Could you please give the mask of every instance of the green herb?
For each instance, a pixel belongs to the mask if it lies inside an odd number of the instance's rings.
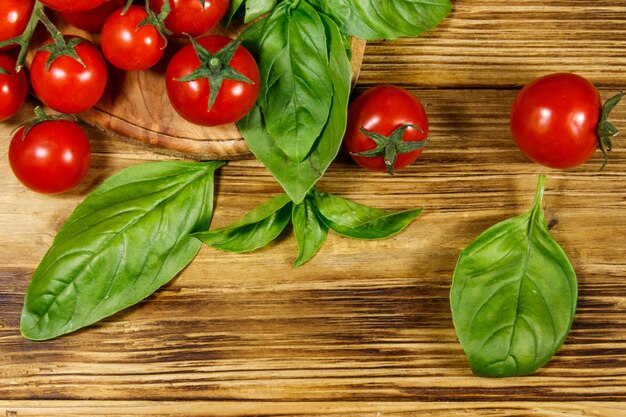
[[[265,14],[270,12],[277,5],[277,0],[254,0],[256,1],[246,2],[243,15],[243,19],[244,23],[248,23]],[[227,25],[231,22],[234,17],[244,4],[244,0],[233,0],[226,18]]]
[[[201,163],[159,162],[129,168],[108,179],[78,206],[62,228],[34,274],[26,294],[21,322],[21,333],[29,339],[42,340],[53,338],[92,324],[140,301],[171,280],[193,259],[201,246],[199,240],[189,237],[190,233],[208,229],[213,211],[213,173],[224,164],[220,162]]]
[[[297,258],[294,262],[294,267],[300,266],[312,259],[324,243],[328,234],[328,226],[321,220],[316,208],[314,199],[310,196],[308,196],[301,204],[293,205],[292,219],[294,234],[297,242],[299,253]]]
[[[197,233],[192,235],[211,246],[222,250],[241,253],[253,251],[262,248],[278,237],[289,222],[291,215],[291,201],[287,195],[283,194],[259,206],[238,221],[227,227],[206,232]]]
[[[372,208],[345,199],[335,195],[315,191],[313,195],[316,206],[322,220],[330,229],[343,236],[358,239],[376,239],[387,238],[400,232],[419,216],[423,209],[408,210],[396,213]]]
[[[391,1],[371,0],[312,0],[311,2],[321,11],[333,17],[338,23],[342,31],[353,36],[368,40],[395,39],[399,37],[409,36],[414,37],[437,26],[447,15],[452,7],[450,0],[395,0]]]
[[[505,377],[529,374],[537,370],[551,359],[563,343],[572,325],[577,301],[577,285],[575,273],[565,253],[552,237],[547,227],[541,206],[544,190],[545,176],[540,176],[536,197],[532,208],[529,212],[493,226],[480,236],[462,252],[455,270],[450,297],[454,325],[460,342],[468,357],[472,370],[477,375],[491,377]]]
[[[326,240],[329,228],[343,236],[359,239],[381,239],[390,237],[403,230],[421,213],[422,209],[404,211],[397,213],[367,207],[328,193],[323,193],[313,189],[301,204],[291,204],[286,194],[279,196],[261,205],[228,227],[192,234],[210,246],[223,250],[237,253],[248,252],[262,248],[278,237],[291,219],[299,251],[298,256],[293,265],[297,267],[307,262],[315,255]]]
[[[329,117],[307,156],[301,161],[294,161],[284,152],[268,131],[266,125],[266,118],[258,104],[249,114],[237,124],[249,147],[258,160],[262,162],[280,183],[295,204],[299,204],[325,172],[338,153],[346,127],[351,75],[351,66],[346,54],[341,34],[336,24],[328,17],[320,15],[321,20],[325,27],[326,38],[329,43],[329,69],[333,84],[332,101]],[[251,35],[244,34],[245,44],[254,50],[263,43],[251,38],[266,31],[258,28],[267,25],[267,21],[262,21],[251,27]],[[291,95],[290,91],[267,91],[268,95],[284,94]]]
[[[299,162],[306,157],[327,122],[332,102],[333,81],[330,73],[328,48],[324,25],[321,16],[307,2],[301,2],[294,9],[285,2],[276,7],[265,23],[265,28],[258,47],[258,61],[262,79],[259,103],[265,119],[267,132],[271,135],[276,146],[292,161]]]

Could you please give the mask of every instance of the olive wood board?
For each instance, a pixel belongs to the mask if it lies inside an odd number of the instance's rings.
[[[170,39],[163,59],[154,67],[145,71],[122,71],[108,64],[108,78],[107,87],[101,100],[91,109],[79,115],[80,119],[89,124],[108,131],[123,140],[143,145],[157,152],[169,155],[199,160],[232,160],[250,158],[252,155],[235,124],[210,127],[197,125],[187,121],[178,114],[170,104],[165,88],[165,73],[170,57],[187,42],[186,39]],[[366,42],[360,39],[352,38],[352,58],[353,84],[357,82]],[[64,33],[81,36],[98,44],[99,36],[75,28],[56,17],[55,22]],[[243,30],[243,26],[233,25],[227,29],[219,27],[210,33],[235,37]]]

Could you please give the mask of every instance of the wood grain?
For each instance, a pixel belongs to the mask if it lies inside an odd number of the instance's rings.
[[[538,72],[561,70],[566,63],[588,72],[606,98],[626,87],[626,73],[606,61],[610,43],[625,50],[626,4],[618,2],[512,0],[503,4],[487,0],[458,0],[452,18],[425,39],[378,43],[368,46],[359,90],[378,82],[400,81],[424,102],[431,119],[431,144],[416,163],[394,177],[361,171],[342,154],[319,184],[320,188],[369,205],[395,210],[424,206],[424,214],[403,233],[388,240],[373,242],[351,240],[332,234],[318,255],[307,266],[291,269],[298,248],[290,231],[263,251],[237,256],[204,247],[191,265],[172,282],[140,304],[78,333],[40,344],[22,339],[18,330],[23,296],[31,275],[68,215],[90,190],[115,171],[150,160],[167,159],[88,127],[94,152],[92,169],[81,186],[69,194],[52,197],[35,195],[18,184],[6,163],[0,165],[0,409],[7,416],[375,416],[626,417],[626,150],[618,138],[605,172],[597,172],[602,160],[599,152],[588,164],[570,171],[548,170],[530,162],[516,149],[508,130],[508,113],[518,86]],[[527,210],[532,201],[538,173],[549,175],[544,205],[553,236],[567,252],[578,275],[580,297],[573,329],[557,356],[533,376],[500,380],[473,377],[452,327],[448,298],[452,274],[459,252],[490,225]],[[218,173],[214,227],[224,226],[282,190],[257,160],[233,161]],[[24,109],[15,119],[0,125],[0,154],[6,159],[9,132],[31,109]],[[626,130],[626,105],[620,105],[612,116],[616,126]],[[576,47],[582,62],[569,57],[573,43],[560,34],[572,33],[580,39]],[[517,55],[515,71],[497,66]],[[607,21],[611,30],[585,22],[585,12],[594,22]],[[427,52],[430,42],[447,48],[445,53]],[[529,55],[535,41],[537,61]],[[423,60],[408,57],[419,53]]]

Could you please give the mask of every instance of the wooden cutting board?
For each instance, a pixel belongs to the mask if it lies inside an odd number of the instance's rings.
[[[94,108],[79,115],[81,119],[87,123],[110,132],[127,141],[140,144],[160,153],[200,160],[231,160],[248,158],[252,155],[235,124],[212,127],[199,126],[187,121],[177,114],[169,102],[165,89],[164,76],[170,57],[187,42],[181,40],[171,40],[164,57],[154,68],[147,71],[125,72],[109,65],[109,80],[104,96]],[[353,83],[356,83],[360,70],[366,42],[359,39],[352,39],[352,57]],[[64,33],[78,35],[98,43],[98,36],[76,29],[57,18],[55,22]],[[236,37],[244,27],[236,26],[228,29],[218,28],[213,33]]]

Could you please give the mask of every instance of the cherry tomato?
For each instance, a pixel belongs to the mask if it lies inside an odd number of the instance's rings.
[[[230,5],[230,0],[206,0],[202,1],[194,0],[169,0],[171,11],[165,21],[166,27],[176,35],[180,36],[186,34],[195,37],[202,35],[211,30],[225,15],[229,9]],[[154,0],[150,2],[150,7],[156,12],[160,12],[165,0]]]
[[[217,66],[228,65],[241,74],[248,78],[252,83],[224,79],[213,106],[208,109],[210,90],[209,81],[205,78],[189,81],[177,81],[177,79],[191,74],[202,65],[192,44],[188,44],[176,53],[169,63],[166,73],[166,87],[168,96],[173,107],[182,117],[193,123],[210,126],[215,126],[236,122],[246,115],[253,107],[258,96],[260,80],[259,69],[253,57],[247,49],[242,46],[238,47],[229,63],[222,63]],[[214,54],[233,42],[228,36],[210,35],[196,39],[199,45]]]
[[[42,4],[52,9],[60,12],[67,13],[83,12],[89,10],[94,9],[100,6],[105,0],[40,0]]]
[[[55,121],[46,121],[33,126],[24,137],[25,127],[20,128],[13,137],[9,146],[9,160],[12,171],[20,182],[34,191],[47,194],[54,194],[66,191],[77,185],[85,176],[90,164],[90,146],[88,138],[84,132],[76,123],[66,120],[57,120]]]
[[[0,67],[11,74],[0,74],[0,121],[3,121],[15,115],[21,108],[25,100],[27,92],[27,81],[23,70],[18,73],[15,73],[16,60],[6,55],[0,54]]]
[[[62,13],[60,14],[62,18],[76,28],[93,33],[100,32],[105,22],[109,16],[123,6],[122,0],[106,0],[101,5],[94,9],[83,12],[67,13]]]
[[[527,84],[518,94],[514,101],[510,119],[511,132],[520,150],[533,161],[552,168],[571,168],[586,162],[592,156],[599,145],[599,139],[597,128],[602,108],[600,95],[592,83],[577,74],[557,73],[541,77]]]
[[[45,69],[50,52],[40,50],[34,56],[30,70],[30,79],[35,93],[44,104],[59,112],[70,114],[78,113],[89,109],[95,105],[103,95],[107,80],[107,72],[106,63],[97,47],[85,39],[74,48],[84,65],[70,56],[62,56],[53,61],[49,71]],[[65,36],[65,40],[76,38],[72,36]]]
[[[122,14],[123,9],[120,9],[109,16],[102,29],[101,36],[101,48],[107,60],[114,66],[127,71],[148,69],[156,64],[163,57],[165,46],[165,41],[154,25],[148,24],[138,28],[139,23],[149,16],[143,6],[131,6],[126,13]]]
[[[23,33],[28,23],[34,7],[34,0],[2,0],[0,3],[0,42],[16,37]],[[0,51],[10,49],[16,45],[13,45],[0,49]]]
[[[427,140],[429,129],[428,117],[423,106],[417,98],[407,91],[399,87],[387,85],[382,85],[371,88],[354,100],[349,106],[347,128],[343,144],[353,160],[363,168],[375,171],[385,171],[392,173],[414,162],[420,155]],[[376,143],[371,136],[387,138],[383,143]],[[360,156],[355,154],[369,152],[372,156]],[[386,147],[391,147],[387,154]]]

